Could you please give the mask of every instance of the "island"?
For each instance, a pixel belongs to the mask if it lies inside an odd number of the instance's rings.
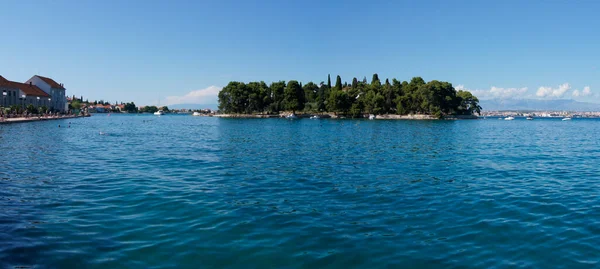
[[[382,84],[377,74],[374,74],[369,84],[365,76],[361,82],[355,76],[351,83],[342,83],[341,76],[337,76],[335,85],[331,86],[331,78],[328,74],[327,83],[323,81],[318,84],[311,82],[303,84],[295,80],[274,82],[268,85],[263,81],[246,83],[234,81],[229,82],[218,94],[219,110],[221,114],[236,117],[252,116],[257,117],[267,117],[285,112],[294,114],[299,111],[305,115],[316,114],[327,114],[334,117],[345,117],[358,118],[367,117],[419,119],[470,118],[476,118],[475,113],[479,114],[482,108],[478,105],[479,100],[468,91],[456,90],[451,83],[435,80],[426,82],[420,77],[413,77],[409,82],[392,79],[391,84],[388,78]]]

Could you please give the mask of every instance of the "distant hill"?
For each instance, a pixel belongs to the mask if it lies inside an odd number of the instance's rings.
[[[506,99],[502,100],[480,100],[480,104],[484,111],[513,110],[541,110],[564,111],[600,111],[600,104],[583,102],[580,102],[570,99],[543,100],[531,99]]]
[[[219,107],[218,106],[217,104],[175,104],[173,105],[168,105],[168,108],[171,109],[208,109],[215,110]]]

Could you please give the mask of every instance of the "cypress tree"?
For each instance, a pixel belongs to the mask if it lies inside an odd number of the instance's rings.
[[[358,81],[356,77],[354,77],[352,81],[352,88],[356,88],[358,84]]]
[[[330,74],[328,74],[328,78],[327,83],[328,88],[331,88],[331,83]]]
[[[374,74],[373,75],[371,83],[372,85],[375,81],[379,81],[378,74],[376,73]]]
[[[342,88],[341,76],[340,78],[339,74],[336,79],[336,84],[335,86],[336,90],[341,90]]]

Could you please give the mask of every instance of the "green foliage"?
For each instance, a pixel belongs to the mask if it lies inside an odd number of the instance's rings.
[[[73,101],[70,105],[70,109],[80,109],[81,107],[81,102],[78,100]]]
[[[138,108],[137,107],[134,103],[135,102],[129,102],[131,103],[126,103],[124,106],[124,111],[128,113],[136,113],[138,112]]]
[[[170,112],[169,108],[167,107],[169,106],[163,106],[158,109],[161,110],[166,113]]]
[[[272,112],[281,111],[284,107],[284,90],[286,85],[283,81],[272,83],[270,88],[266,83],[261,81],[262,82],[251,82],[247,84],[240,82],[231,82],[219,92],[219,110],[225,113],[244,113],[249,114],[253,113]]]
[[[383,114],[384,110],[384,104],[385,100],[383,96],[375,91],[370,91],[366,94],[365,99],[365,109],[367,113],[372,114]]]
[[[472,95],[470,92],[466,91],[459,90],[456,95],[457,99],[456,103],[458,104],[457,112],[460,114],[465,115],[471,115],[475,113],[480,114],[482,108],[478,104],[478,98]]]
[[[341,77],[337,76],[335,85],[332,89],[329,74],[327,83],[322,82],[318,85],[312,82],[308,82],[303,86],[297,81],[292,80],[287,83],[285,81],[273,82],[269,87],[263,82],[251,82],[247,84],[233,81],[223,88],[219,94],[219,110],[225,113],[250,113],[279,112],[284,110],[313,112],[318,111],[324,111],[347,114],[354,117],[358,117],[365,113],[376,114],[426,114],[441,117],[453,114],[470,115],[481,111],[477,98],[467,91],[456,91],[451,83],[434,80],[426,83],[421,77],[413,77],[410,82],[385,79],[383,85],[375,73],[369,85],[365,77],[361,82],[354,78],[351,85],[342,84]]]
[[[340,91],[338,90],[342,90],[342,84],[341,77],[338,75],[336,79],[336,83],[334,89]]]
[[[22,107],[17,105],[14,105],[10,106],[10,108],[5,108],[9,111],[20,113],[24,112],[23,111]]]
[[[364,104],[360,98],[354,102],[352,104],[349,111],[350,115],[354,118],[358,118],[361,117],[364,111]]]
[[[29,104],[28,106],[27,104],[26,111],[29,113],[33,114],[37,114],[38,112],[37,108],[32,104]]]
[[[288,82],[284,92],[285,106],[286,110],[290,110],[294,112],[298,110],[302,110],[304,107],[304,92],[298,81],[293,80]]]
[[[142,111],[139,112],[146,113],[154,113],[158,111],[159,110],[158,107],[154,106],[147,106],[143,107]]]
[[[273,96],[272,103],[270,111],[273,112],[278,112],[284,110],[284,91],[286,86],[286,82],[284,81],[278,81],[280,82],[275,82],[271,84],[270,89],[271,95]]]
[[[343,91],[335,89],[331,89],[327,104],[327,108],[329,112],[345,113],[349,110],[351,105],[350,100],[347,93]]]
[[[309,82],[303,86],[304,96],[306,102],[311,103],[316,101],[319,89],[319,86],[313,83],[314,82]]]
[[[373,84],[377,82],[380,83],[379,81],[380,81],[377,73],[373,74],[371,82],[371,84]]]

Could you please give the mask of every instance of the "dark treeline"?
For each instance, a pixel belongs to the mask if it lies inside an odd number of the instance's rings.
[[[456,91],[451,83],[434,80],[426,83],[421,77],[413,77],[410,82],[393,79],[391,82],[387,79],[382,83],[375,73],[369,84],[364,77],[361,82],[355,77],[350,84],[342,82],[341,77],[337,76],[335,85],[331,86],[331,79],[328,75],[327,84],[323,81],[318,84],[311,82],[304,85],[295,80],[274,82],[268,85],[264,82],[255,82],[245,83],[232,81],[219,92],[219,108],[222,113],[237,113],[241,114],[264,113],[277,113],[281,111],[330,112],[344,114],[354,117],[359,117],[366,113],[371,114],[426,114],[441,117],[445,115],[469,115],[480,112],[481,108],[478,104],[478,99],[467,91]]]

